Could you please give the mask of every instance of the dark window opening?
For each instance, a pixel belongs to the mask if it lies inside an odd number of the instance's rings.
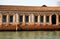
[[[10,16],[10,20],[8,21],[13,22],[13,16]]]
[[[20,16],[19,19],[20,22],[23,22],[23,16]]]
[[[40,22],[43,23],[43,16],[40,17]]]
[[[5,22],[6,22],[6,15],[3,15],[3,17],[2,21]]]
[[[38,22],[38,16],[35,16],[34,18],[34,22]]]
[[[59,23],[60,21],[60,15],[59,17]]]
[[[52,24],[56,24],[56,15],[52,15]]]
[[[49,22],[49,16],[46,16],[46,22]]]
[[[25,22],[29,22],[29,16],[25,16]]]

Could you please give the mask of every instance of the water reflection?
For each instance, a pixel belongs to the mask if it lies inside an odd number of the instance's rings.
[[[60,39],[60,31],[21,31],[19,32],[0,32],[0,39]]]

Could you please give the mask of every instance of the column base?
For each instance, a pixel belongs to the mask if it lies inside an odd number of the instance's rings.
[[[56,26],[59,26],[59,24],[56,24]]]
[[[0,27],[2,27],[2,24],[0,24]]]
[[[6,26],[9,26],[9,24],[6,24]]]
[[[46,24],[43,25],[46,26]]]
[[[16,26],[16,24],[13,24],[13,26]]]
[[[40,26],[40,24],[37,24],[37,26]]]
[[[34,28],[34,23],[31,23],[29,24],[30,28]]]
[[[33,26],[34,26],[34,23],[31,23],[28,25]]]
[[[49,26],[52,26],[52,24],[49,24]]]
[[[22,23],[22,26],[25,26],[25,23]]]

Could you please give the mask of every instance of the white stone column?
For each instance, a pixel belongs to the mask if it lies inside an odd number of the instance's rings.
[[[34,25],[34,14],[32,14],[32,22]]]
[[[13,25],[15,25],[16,24],[15,13],[13,16]]]
[[[23,15],[23,23],[25,23],[25,15]]]
[[[56,25],[58,25],[58,19],[59,21],[58,15],[56,15]]]
[[[15,18],[16,16],[16,24],[19,24],[19,14],[17,12]]]
[[[52,15],[50,15],[49,18],[49,23],[51,26],[52,22],[52,17],[51,19]]]
[[[2,14],[0,14],[0,25],[2,25]]]
[[[43,18],[44,22],[44,25],[46,25],[46,15],[44,15],[44,20]]]
[[[29,14],[29,25],[31,22],[30,18],[31,19]]]
[[[40,15],[38,15],[38,24],[40,24]]]
[[[17,24],[18,26],[19,23],[19,14],[17,13],[15,14],[16,26],[16,32],[18,28]]]
[[[7,26],[9,23],[9,13],[7,16]]]

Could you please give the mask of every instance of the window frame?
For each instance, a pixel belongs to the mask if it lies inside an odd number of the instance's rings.
[[[29,23],[29,15],[25,15],[25,22],[27,24]],[[26,20],[26,16],[28,16],[27,20]],[[28,20],[28,21],[27,20]]]
[[[49,21],[49,16],[47,14],[46,18],[46,22],[48,25]],[[48,17],[48,18],[47,19],[47,17]]]
[[[34,23],[38,23],[38,17],[37,15],[34,15]],[[36,16],[37,18],[35,18]]]
[[[19,15],[19,21],[21,24],[23,21],[23,15]],[[21,17],[20,16],[22,16],[22,19],[20,19]]]
[[[58,21],[60,24],[60,14],[59,16],[58,19],[59,17]]]
[[[44,15],[41,15],[40,18],[40,23],[43,24],[44,23]],[[42,16],[43,18],[41,18]]]
[[[12,24],[13,22],[13,15],[10,15],[9,18],[9,23]],[[12,16],[12,23],[10,17],[10,16]]]
[[[5,25],[7,21],[7,15],[3,15],[2,18],[3,25],[4,23]],[[4,22],[3,18],[4,20],[3,16],[5,16],[6,17]]]

